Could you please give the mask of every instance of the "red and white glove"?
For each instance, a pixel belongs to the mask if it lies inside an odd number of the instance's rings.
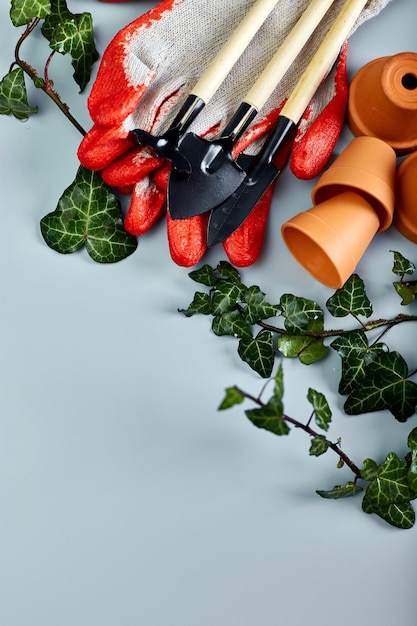
[[[131,202],[125,220],[125,228],[134,235],[142,235],[167,213],[168,241],[172,258],[178,265],[191,266],[201,259],[206,249],[207,214],[181,220],[172,220],[166,210],[166,192],[170,163],[154,155],[150,149],[137,145],[130,132],[138,127],[158,136],[166,130],[185,99],[211,61],[250,8],[255,0],[236,0],[232,3],[216,0],[164,0],[116,34],[105,51],[88,102],[89,111],[94,124],[81,143],[78,153],[81,163],[89,169],[102,171],[103,179],[109,184],[131,194]],[[273,11],[210,102],[197,117],[189,130],[208,138],[219,135],[238,105],[307,6],[309,1],[282,0]],[[318,90],[301,121],[290,159],[291,171],[299,178],[307,179],[317,176],[325,166],[334,148],[343,124],[348,91],[346,73],[347,44],[334,66]],[[234,156],[242,151],[256,153],[265,134],[269,132],[281,109],[342,5],[341,1],[337,0],[311,38],[311,44],[305,47],[236,146]],[[261,250],[272,193],[271,186],[242,225],[223,244],[229,260],[237,266],[249,265],[255,261]],[[390,0],[369,0],[354,28],[378,13]]]

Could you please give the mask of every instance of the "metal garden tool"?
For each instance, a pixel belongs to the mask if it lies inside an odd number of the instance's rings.
[[[247,168],[252,159],[243,154],[235,160],[232,155],[234,145],[243,134],[286,73],[332,4],[334,0],[313,0],[309,5],[249,91],[246,95],[219,138],[209,140],[188,132],[180,142],[179,151],[191,167],[171,172],[168,189],[168,206],[172,219],[182,219],[207,212],[225,200],[238,187],[245,177]]]
[[[211,247],[223,241],[240,226],[269,186],[284,168],[288,159],[299,121],[323,79],[329,70],[366,3],[366,0],[347,0],[344,6],[314,55],[284,106],[276,123],[259,154],[253,157],[250,164],[247,168],[243,180],[236,190],[221,204],[213,209],[210,216],[208,228],[208,246]]]
[[[174,169],[185,172],[190,171],[190,163],[177,148],[180,140],[188,128],[212,97],[229,73],[266,19],[280,0],[256,0],[251,8],[193,88],[170,126],[163,134],[156,136],[142,129],[136,129],[132,131],[139,144],[149,146],[157,156],[163,157],[171,161]]]

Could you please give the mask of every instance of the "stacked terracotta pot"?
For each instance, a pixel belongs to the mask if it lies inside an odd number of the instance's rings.
[[[383,57],[372,61],[360,69],[350,84],[347,117],[347,123],[355,138],[322,176],[312,191],[313,208],[297,215],[282,226],[282,236],[290,251],[306,270],[322,283],[333,288],[340,288],[351,274],[376,233],[385,230],[393,223],[404,236],[417,243],[417,53],[405,52],[389,57]]]

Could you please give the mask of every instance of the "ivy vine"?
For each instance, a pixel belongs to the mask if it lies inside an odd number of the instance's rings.
[[[95,44],[92,15],[88,12],[74,13],[69,10],[66,0],[11,0],[10,18],[14,27],[23,29],[16,44],[13,61],[7,73],[0,81],[0,114],[13,116],[20,120],[24,120],[37,113],[39,109],[29,103],[26,78],[37,88],[43,91],[56,105],[81,135],[87,133],[71,113],[68,105],[62,101],[54,86],[50,71],[55,54],[67,55],[71,60],[74,80],[82,93],[90,80],[92,67],[99,57]],[[102,181],[100,174],[79,168],[73,181],[59,198],[56,209],[45,216],[41,221],[41,233],[47,245],[61,254],[73,253],[85,246],[91,258],[98,263],[112,263],[123,260],[137,249],[137,239],[125,231],[120,201],[111,188]],[[46,43],[45,63],[42,71],[37,70],[22,57],[22,48],[34,31],[40,32]]]
[[[404,460],[391,451],[382,463],[366,458],[362,464],[355,463],[341,448],[340,440],[331,441],[326,434],[332,421],[332,412],[325,396],[315,389],[308,388],[307,397],[312,406],[312,413],[306,423],[292,417],[284,411],[284,387],[283,362],[285,358],[297,358],[304,366],[325,359],[331,349],[341,357],[341,375],[338,390],[345,397],[344,410],[347,415],[355,415],[387,409],[398,422],[405,422],[416,415],[417,403],[416,369],[409,366],[399,352],[390,349],[382,340],[397,324],[417,321],[417,315],[401,313],[390,319],[370,319],[374,311],[363,281],[356,273],[326,301],[326,309],[333,318],[353,317],[357,324],[355,329],[327,329],[324,324],[324,309],[314,301],[289,294],[283,294],[278,303],[270,303],[259,287],[244,285],[238,270],[223,260],[214,268],[207,264],[189,274],[192,280],[207,287],[206,291],[196,291],[189,307],[178,311],[188,317],[200,314],[211,317],[211,329],[215,335],[235,337],[239,357],[260,376],[273,381],[273,392],[267,400],[261,399],[268,385],[257,398],[236,386],[228,387],[218,410],[225,410],[249,400],[256,407],[245,410],[246,417],[256,426],[279,436],[288,435],[292,426],[303,430],[311,439],[309,454],[318,457],[330,450],[338,456],[338,468],[348,467],[353,476],[345,483],[326,490],[317,490],[317,494],[326,499],[338,499],[363,493],[362,508],[365,513],[374,513],[389,523],[400,528],[411,528],[415,522],[415,513],[411,503],[417,496],[417,427],[408,435],[409,452]],[[415,300],[417,281],[408,279],[415,271],[415,266],[400,253],[394,250],[393,272],[398,279],[393,283],[404,307]],[[282,325],[273,325],[272,318],[282,318]],[[377,331],[377,337],[369,340],[369,331]],[[277,373],[272,375],[277,360]]]

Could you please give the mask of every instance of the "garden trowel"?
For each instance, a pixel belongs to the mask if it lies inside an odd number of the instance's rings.
[[[247,94],[223,132],[221,137],[209,140],[192,133],[185,134],[179,145],[179,153],[191,167],[173,170],[170,175],[168,189],[168,208],[172,219],[183,219],[206,212],[221,203],[236,190],[245,177],[247,168],[252,159],[243,154],[237,160],[233,159],[233,148],[237,141],[243,134],[293,63],[332,4],[334,0],[313,0],[309,5]]]
[[[208,247],[212,246],[223,241],[238,228],[260,199],[266,190],[279,174],[285,165],[290,153],[292,142],[299,122],[310,101],[338,54],[351,29],[366,3],[366,0],[347,0],[343,8],[313,57],[283,108],[276,124],[259,154],[253,158],[240,185],[225,202],[213,209],[209,218],[208,233]]]
[[[178,149],[179,141],[191,124],[209,101],[227,76],[266,19],[277,4],[279,0],[256,0],[256,1],[225,44],[218,53],[186,99],[180,110],[166,132],[158,136],[154,135],[147,131],[135,128],[132,132],[139,144],[149,146],[157,156],[165,158],[172,162],[172,166],[176,170],[184,172],[190,171],[190,165],[187,159]]]

